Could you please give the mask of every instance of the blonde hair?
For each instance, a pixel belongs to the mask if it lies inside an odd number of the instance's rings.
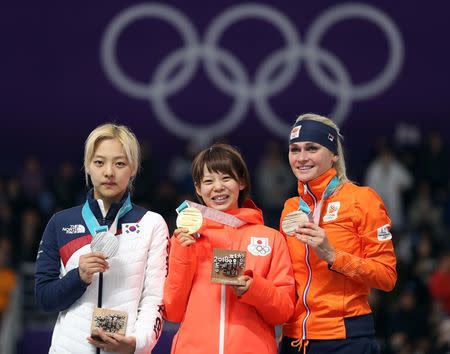
[[[123,125],[119,125],[112,123],[107,123],[97,127],[90,133],[85,142],[84,157],[84,164],[86,184],[87,186],[89,183],[89,179],[88,168],[97,147],[100,142],[107,139],[118,139],[122,145],[126,156],[131,166],[134,178],[140,168],[141,154],[139,142],[133,132],[127,127]]]
[[[343,148],[341,141],[341,135],[338,126],[330,119],[326,117],[311,113],[307,113],[301,115],[297,118],[295,123],[304,120],[310,120],[317,121],[326,125],[330,126],[336,130],[338,134],[337,145],[337,150],[338,160],[332,164],[336,170],[339,181],[339,185],[349,181],[349,180],[346,174],[346,170],[344,153]]]

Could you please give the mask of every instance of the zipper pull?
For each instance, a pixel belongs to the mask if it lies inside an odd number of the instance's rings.
[[[307,194],[308,190],[307,184],[305,182],[304,187],[304,194]]]

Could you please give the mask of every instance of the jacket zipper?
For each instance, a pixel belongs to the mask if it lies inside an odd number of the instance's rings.
[[[223,284],[221,284],[221,299],[220,310],[219,331],[219,349],[218,353],[220,354],[224,354],[224,347],[225,325],[225,320],[226,298],[226,286]]]
[[[306,285],[304,290],[302,299],[306,310],[306,315],[302,323],[302,329],[303,335],[302,339],[305,340],[306,338],[306,327],[307,321],[310,315],[311,311],[307,303],[307,297],[310,286],[312,279],[312,270],[309,259],[309,246],[305,244],[305,251],[306,249],[305,258],[305,262],[307,266],[308,270],[308,277]],[[314,205],[314,211],[317,205],[317,200],[315,196],[309,189],[306,182],[304,185],[304,194],[308,194],[312,197]]]

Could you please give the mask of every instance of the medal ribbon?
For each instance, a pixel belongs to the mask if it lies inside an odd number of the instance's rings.
[[[234,216],[218,210],[187,200],[182,203],[176,209],[177,215],[183,210],[189,207],[193,207],[199,210],[204,217],[211,220],[234,228],[239,228],[247,223]]]
[[[320,201],[316,206],[313,213],[312,219],[315,224],[318,225],[320,220],[321,209],[324,201],[331,195],[333,194],[339,183],[339,180],[337,176],[334,176],[327,186],[324,192]],[[298,210],[300,210],[307,214],[311,218],[311,210],[307,203],[299,195],[299,206]]]
[[[106,225],[100,225],[97,219],[93,213],[91,209],[87,200],[83,206],[82,211],[82,217],[93,238],[99,232],[109,231],[112,235],[116,235],[118,220],[124,215],[132,209],[131,199],[129,194],[124,203],[117,214],[114,220],[109,229]]]

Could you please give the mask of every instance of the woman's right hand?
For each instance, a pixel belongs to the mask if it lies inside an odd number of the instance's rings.
[[[186,247],[191,245],[195,243],[196,242],[194,237],[190,234],[188,234],[189,229],[185,228],[178,228],[174,230],[174,232],[173,236],[182,246]]]
[[[104,254],[100,252],[92,252],[87,254],[81,255],[79,261],[79,274],[82,281],[89,285],[92,281],[93,275],[98,272],[105,272],[109,267],[109,265]]]

